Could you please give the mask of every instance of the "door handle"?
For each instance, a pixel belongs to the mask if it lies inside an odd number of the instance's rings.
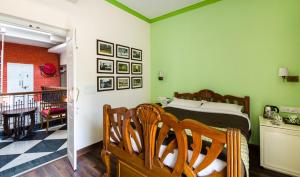
[[[73,101],[73,88],[68,91],[68,95],[67,100],[68,98],[68,103],[74,102]]]
[[[76,86],[76,101],[78,101],[79,94],[80,92],[78,88]]]

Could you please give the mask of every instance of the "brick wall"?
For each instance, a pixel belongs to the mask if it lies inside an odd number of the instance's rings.
[[[3,84],[3,93],[6,93],[7,89],[7,62],[12,63],[33,64],[34,66],[34,91],[40,91],[42,85],[49,86],[60,86],[59,65],[60,56],[58,54],[48,53],[47,48],[37,47],[33,46],[16,44],[12,43],[5,43],[4,48],[4,61]],[[50,77],[46,78],[42,76],[40,71],[39,66],[44,64],[46,63],[51,63],[55,65],[58,72],[57,73],[55,77]]]

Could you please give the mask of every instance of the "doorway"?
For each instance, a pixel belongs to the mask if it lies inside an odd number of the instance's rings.
[[[74,113],[76,103],[75,96],[74,72],[75,42],[73,39],[73,33],[66,30],[51,28],[45,24],[35,23],[27,26],[40,27],[33,30],[26,26],[15,26],[9,23],[0,21],[1,34],[0,38],[1,74],[0,81],[1,85],[0,104],[0,176],[14,176],[59,158],[68,156],[72,165],[76,169],[75,133],[74,132],[75,128]],[[40,56],[54,58],[51,62],[41,62],[35,58],[33,63],[31,60],[22,60],[22,54],[10,58],[9,53],[8,46],[13,46],[14,50],[24,47],[23,51],[30,49],[32,56]],[[10,111],[21,111],[20,116],[16,117],[8,117]],[[43,31],[43,26],[47,26],[47,29],[55,29],[52,31]],[[60,60],[66,60],[62,70]],[[23,114],[27,111],[34,111],[34,114]],[[9,127],[9,131],[5,131],[5,127]],[[59,58],[56,63],[55,57]],[[9,62],[12,58],[13,62]]]

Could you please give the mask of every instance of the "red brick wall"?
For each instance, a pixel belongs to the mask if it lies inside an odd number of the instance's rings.
[[[60,60],[60,56],[58,54],[48,53],[47,48],[37,47],[33,46],[16,44],[10,43],[5,43],[4,48],[4,61],[3,84],[3,93],[6,93],[7,89],[7,62],[12,63],[33,64],[34,66],[34,91],[39,91],[41,90],[41,86],[60,86],[59,65]],[[42,76],[40,71],[39,66],[44,64],[46,63],[51,63],[55,65],[58,72],[57,73],[55,77],[50,77],[46,78]]]

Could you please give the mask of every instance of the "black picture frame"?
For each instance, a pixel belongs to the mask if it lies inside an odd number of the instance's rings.
[[[140,61],[142,61],[143,56],[142,58],[143,53],[142,50],[134,48],[131,48],[131,60]],[[138,52],[139,54],[139,56],[136,56],[138,55],[134,52]]]
[[[110,74],[114,74],[114,60],[99,58],[97,58],[97,66],[96,70],[97,68],[97,73]],[[107,72],[109,71],[105,71],[101,70],[101,61],[111,62],[112,63],[111,70],[112,71]]]
[[[126,59],[130,59],[130,47],[118,44],[116,44],[116,56],[117,58]],[[121,48],[126,48],[127,50],[127,52],[128,56],[126,57],[120,55],[119,50]]]
[[[132,62],[131,65],[131,74],[134,75],[142,75],[143,71],[143,64],[141,63],[136,63]],[[141,66],[140,67],[140,71],[136,71],[136,69],[135,65]]]
[[[120,60],[116,61],[116,73],[119,74],[130,74],[130,63],[125,61],[118,61]],[[120,64],[126,64],[128,69],[127,71],[120,71]]]
[[[130,83],[130,77],[128,76],[129,77],[123,76],[119,76],[117,77],[116,78],[116,86],[117,90],[121,90],[130,89],[130,85],[131,81]],[[123,88],[119,86],[119,80],[121,79],[128,79],[128,86],[127,87],[123,87]]]
[[[97,79],[97,92],[109,91],[114,90],[115,86],[114,88],[114,76],[98,76]],[[100,87],[103,87],[99,84],[101,84],[101,79],[111,79],[111,87],[107,89],[103,89]],[[104,82],[103,84],[105,84]]]
[[[109,42],[101,40],[97,40],[96,44],[97,50],[97,55],[100,55],[105,56],[114,57],[114,43]],[[101,44],[105,44],[111,46],[109,54],[108,54],[101,52]]]
[[[143,86],[143,78],[141,77],[131,77],[131,88],[134,89],[142,88]],[[139,85],[135,85],[136,83],[135,79],[136,80],[140,80],[140,84]]]

